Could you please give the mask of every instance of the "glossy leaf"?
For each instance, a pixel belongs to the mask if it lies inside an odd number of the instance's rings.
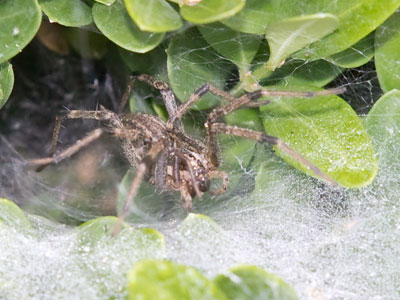
[[[333,14],[320,14],[310,15],[292,18],[271,24],[267,29],[265,34],[270,48],[270,57],[267,63],[267,69],[274,70],[282,64],[289,55],[309,44],[320,39],[335,30],[338,26],[338,20]]]
[[[399,63],[400,59],[400,12],[397,11],[383,24],[378,28],[375,34],[375,64],[380,85],[383,90],[387,92],[393,89],[400,89],[400,67]]]
[[[374,105],[367,115],[365,122],[368,133],[372,137],[380,164],[387,166],[396,167],[399,172],[400,170],[400,155],[398,151],[398,148],[400,144],[400,90],[392,90],[381,97]]]
[[[239,266],[232,269],[228,272],[217,276],[214,280],[216,285],[225,295],[227,299],[234,300],[297,300],[298,298],[292,288],[284,281],[279,277],[254,266],[250,266],[242,265],[244,266]]]
[[[0,64],[6,61],[17,54],[30,42],[37,32],[39,28],[41,20],[41,12],[36,0],[2,0],[0,6]]]
[[[4,64],[0,64],[0,110],[2,107],[6,102],[10,95],[13,88],[14,82],[14,75],[12,65],[9,63],[2,63]]]
[[[335,15],[339,20],[339,27],[336,31],[322,39],[311,44],[307,49],[296,54],[296,57],[303,59],[310,59],[314,60],[327,57],[334,54],[345,50],[369,34],[394,12],[400,4],[400,0],[389,0],[385,1],[377,0],[343,0],[333,1],[329,0],[309,1],[300,2],[297,0],[272,0],[268,1],[260,0],[247,0],[244,9],[236,15],[228,19],[221,21],[226,25],[238,31],[250,33],[263,34],[272,23],[288,18],[303,15],[322,13],[327,13]]]
[[[324,60],[309,61],[295,60],[291,60],[286,63],[280,68],[274,71],[269,77],[262,81],[264,85],[274,85],[278,84],[284,86],[289,86],[293,85],[302,86],[302,85],[309,86],[322,87],[328,84],[342,72],[341,68]]]
[[[264,120],[264,126],[267,133],[280,138],[301,155],[305,157],[315,165],[323,172],[338,182],[341,186],[353,188],[365,186],[372,182],[377,172],[377,162],[374,156],[373,145],[359,118],[350,106],[342,99],[335,95],[330,95],[311,98],[288,98],[274,99],[273,103],[267,105],[261,108],[262,116]],[[275,149],[278,155],[295,167],[310,175],[315,176],[310,170],[279,150]],[[300,90],[300,87],[295,90]]]
[[[0,198],[0,222],[8,226],[12,227],[16,229],[25,231],[31,229],[32,225],[26,217],[23,211],[13,202],[4,198]]]
[[[162,260],[146,260],[136,264],[131,270],[128,275],[128,300],[151,300],[155,299],[170,300],[213,300],[218,299],[223,300],[225,298],[212,282],[199,272],[193,268]]]
[[[65,26],[78,27],[87,25],[92,23],[91,8],[81,0],[39,0],[39,3],[43,11],[48,17],[51,22],[56,22],[60,24]]]
[[[176,30],[182,26],[182,22],[179,14],[164,0],[124,0],[126,8],[128,13],[142,31],[157,32],[163,32]]]
[[[374,30],[392,14],[400,6],[400,0],[389,0],[385,1],[377,0],[365,0],[361,1],[357,0],[341,0],[334,9],[330,12],[336,15],[339,19],[339,27],[337,31],[321,40],[314,43],[307,49],[300,52],[297,56],[304,59],[314,59],[323,58],[345,50],[366,36]],[[332,7],[334,2],[329,1]]]
[[[174,92],[182,102],[186,101],[192,93],[204,83],[210,83],[219,88],[224,88],[225,80],[233,66],[227,61],[212,50],[206,42],[202,38],[200,33],[194,28],[192,28],[179,35],[177,35],[171,40],[167,52],[168,58],[167,65],[170,84]],[[218,101],[217,97],[208,93],[202,97],[202,100],[193,108],[202,109],[210,108],[215,105]]]
[[[205,40],[219,53],[237,65],[239,69],[245,72],[249,69],[250,64],[254,58],[259,48],[261,41],[261,37],[257,35],[244,34],[233,30],[219,23],[210,24],[198,27]]]
[[[223,20],[222,23],[237,31],[253,34],[264,34],[269,25],[273,22],[281,20],[294,15],[290,14],[287,8],[291,8],[289,0],[284,3],[280,3],[280,1],[246,0],[245,7],[233,17]]]
[[[121,47],[127,50],[140,53],[144,53],[149,51],[156,47],[162,40],[164,35],[163,33],[154,33],[142,32],[131,19],[126,11],[124,6],[121,0],[117,0],[112,6],[106,6],[101,4],[95,3],[92,9],[93,18],[96,25],[103,34],[112,41]]]
[[[232,0],[228,1],[222,0],[201,0],[198,4],[190,6],[185,5],[180,8],[180,12],[183,17],[187,20],[193,23],[202,24],[214,22],[227,18],[232,16],[238,12],[244,7],[245,1],[243,0]]]
[[[355,68],[363,65],[370,61],[374,55],[374,36],[372,33],[347,49],[343,51],[333,55],[327,59],[331,62],[343,68]]]

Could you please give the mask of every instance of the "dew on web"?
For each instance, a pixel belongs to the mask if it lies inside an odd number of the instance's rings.
[[[206,215],[214,221],[194,214],[185,219],[185,213],[174,195],[165,196],[152,190],[138,201],[138,218],[131,220],[137,228],[152,227],[164,234],[165,249],[153,252],[155,257],[162,257],[200,269],[210,278],[238,264],[254,264],[280,276],[294,288],[300,299],[396,299],[400,297],[400,238],[398,234],[400,228],[398,196],[400,192],[400,164],[381,160],[379,174],[370,186],[357,190],[330,187],[291,168],[268,148],[258,156],[252,158],[252,150],[242,156],[234,155],[230,162],[236,163],[236,169],[228,170],[233,188],[224,197],[196,200],[194,212]],[[57,214],[64,215],[59,220],[70,224],[86,221],[103,214],[116,213],[106,205],[115,204],[116,188],[123,175],[110,174],[107,181],[114,190],[100,202],[97,198],[101,191],[92,194],[82,190],[71,190],[66,187],[64,174],[55,183],[24,169],[24,160],[5,139],[1,137],[0,152],[2,166],[0,173],[1,196],[17,201],[28,212],[43,215],[47,218],[30,215],[29,219],[35,228],[35,233],[28,234],[0,225],[0,299],[70,299],[74,298],[97,299],[125,299],[126,273],[134,263],[146,255],[137,250],[137,245],[123,238],[115,242],[103,241],[96,247],[77,245],[76,228],[52,222],[46,218],[57,219]],[[365,115],[380,96],[376,74],[371,65],[345,70],[329,87],[345,86],[348,90],[344,96],[359,114]],[[200,47],[203,51],[182,53],[175,68],[187,70],[180,65],[192,62],[186,59],[187,55],[196,55],[199,61],[194,67],[204,70],[211,66],[227,76],[237,77],[229,61],[208,47]],[[282,86],[295,82],[298,72],[305,72],[314,80],[307,67],[308,62],[293,60],[290,73],[267,79],[277,83],[283,78]],[[107,155],[98,161],[106,169],[96,169],[97,174],[112,168]],[[400,154],[400,145],[388,142],[384,151]],[[324,64],[331,74],[336,74],[338,68],[326,60]],[[394,139],[399,128],[389,127],[384,131]],[[66,200],[70,198],[89,199],[85,205]],[[188,115],[189,122],[198,123],[196,111]],[[224,85],[226,78],[215,78],[214,85]],[[81,174],[81,179],[92,183],[89,173]],[[60,172],[67,173],[60,164]],[[232,145],[240,147],[239,140]],[[188,128],[200,136],[196,129]],[[208,52],[206,60],[201,56]],[[189,72],[184,76],[195,76]]]

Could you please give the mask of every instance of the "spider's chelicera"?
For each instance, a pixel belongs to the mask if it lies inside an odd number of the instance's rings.
[[[240,107],[254,107],[268,104],[270,101],[258,102],[254,101],[263,96],[287,96],[310,97],[323,94],[340,93],[341,89],[324,91],[312,93],[308,92],[278,92],[261,89],[236,98],[226,92],[206,83],[196,90],[183,105],[178,106],[173,93],[166,83],[155,79],[147,75],[140,75],[130,77],[127,89],[122,98],[119,114],[100,106],[100,110],[93,111],[81,110],[71,110],[56,118],[50,154],[47,158],[29,160],[29,165],[37,165],[40,171],[50,163],[57,163],[67,158],[99,138],[104,133],[110,133],[119,139],[124,153],[132,168],[136,169],[136,175],[130,187],[125,205],[120,216],[120,223],[124,220],[129,211],[142,180],[146,180],[162,190],[176,190],[180,192],[184,209],[191,211],[193,198],[210,190],[210,181],[214,178],[222,178],[222,185],[216,190],[210,192],[216,194],[224,193],[228,186],[228,177],[226,173],[218,169],[221,161],[217,134],[222,133],[242,137],[262,142],[273,144],[313,171],[319,177],[333,184],[337,183],[305,158],[297,153],[286,144],[279,139],[264,133],[225,124],[220,122],[222,118]],[[136,80],[144,81],[159,90],[170,118],[165,122],[153,115],[138,113],[122,113],[134,84]],[[188,109],[208,91],[227,100],[227,104],[215,108],[210,112],[204,125],[206,134],[204,142],[185,134],[181,119]],[[101,121],[102,127],[94,130],[88,134],[80,141],[59,153],[55,153],[61,122],[65,119],[93,119]]]

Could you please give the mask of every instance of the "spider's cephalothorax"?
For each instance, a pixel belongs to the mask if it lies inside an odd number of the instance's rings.
[[[203,85],[194,92],[184,104],[178,106],[173,93],[165,83],[154,79],[147,75],[140,75],[131,77],[126,91],[122,98],[119,114],[103,108],[95,111],[72,110],[57,118],[54,130],[50,155],[46,158],[29,160],[30,165],[39,165],[38,170],[42,170],[47,165],[51,163],[57,163],[75,153],[98,138],[106,131],[119,139],[124,153],[131,166],[137,170],[136,175],[131,185],[124,208],[120,217],[120,223],[124,220],[142,181],[147,180],[162,190],[178,190],[182,197],[184,207],[189,211],[192,207],[192,199],[209,191],[211,178],[222,178],[221,188],[211,193],[217,194],[226,192],[228,184],[228,175],[223,171],[218,170],[220,163],[220,152],[217,134],[221,133],[238,136],[274,145],[310,169],[319,177],[335,185],[337,183],[322,172],[313,164],[305,158],[297,153],[286,144],[277,138],[264,133],[225,124],[220,122],[222,118],[240,107],[255,107],[268,104],[270,101],[258,102],[254,101],[263,96],[287,96],[310,97],[323,94],[342,93],[343,89],[329,90],[314,93],[306,92],[278,92],[261,89],[237,98],[207,83]],[[127,102],[135,80],[144,81],[159,90],[162,96],[169,118],[166,123],[154,115],[134,113],[122,113]],[[227,100],[227,104],[213,109],[209,115],[205,124],[205,138],[204,142],[187,135],[184,131],[181,119],[188,109],[208,91]],[[91,132],[80,141],[61,152],[56,154],[56,146],[62,119],[93,119],[101,121],[103,126]],[[119,231],[119,225],[115,231]]]

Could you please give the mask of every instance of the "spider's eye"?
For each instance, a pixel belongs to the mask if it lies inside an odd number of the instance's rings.
[[[198,187],[201,192],[205,192],[209,190],[210,186],[210,180],[207,178],[202,178],[202,180],[196,184],[198,184]]]

